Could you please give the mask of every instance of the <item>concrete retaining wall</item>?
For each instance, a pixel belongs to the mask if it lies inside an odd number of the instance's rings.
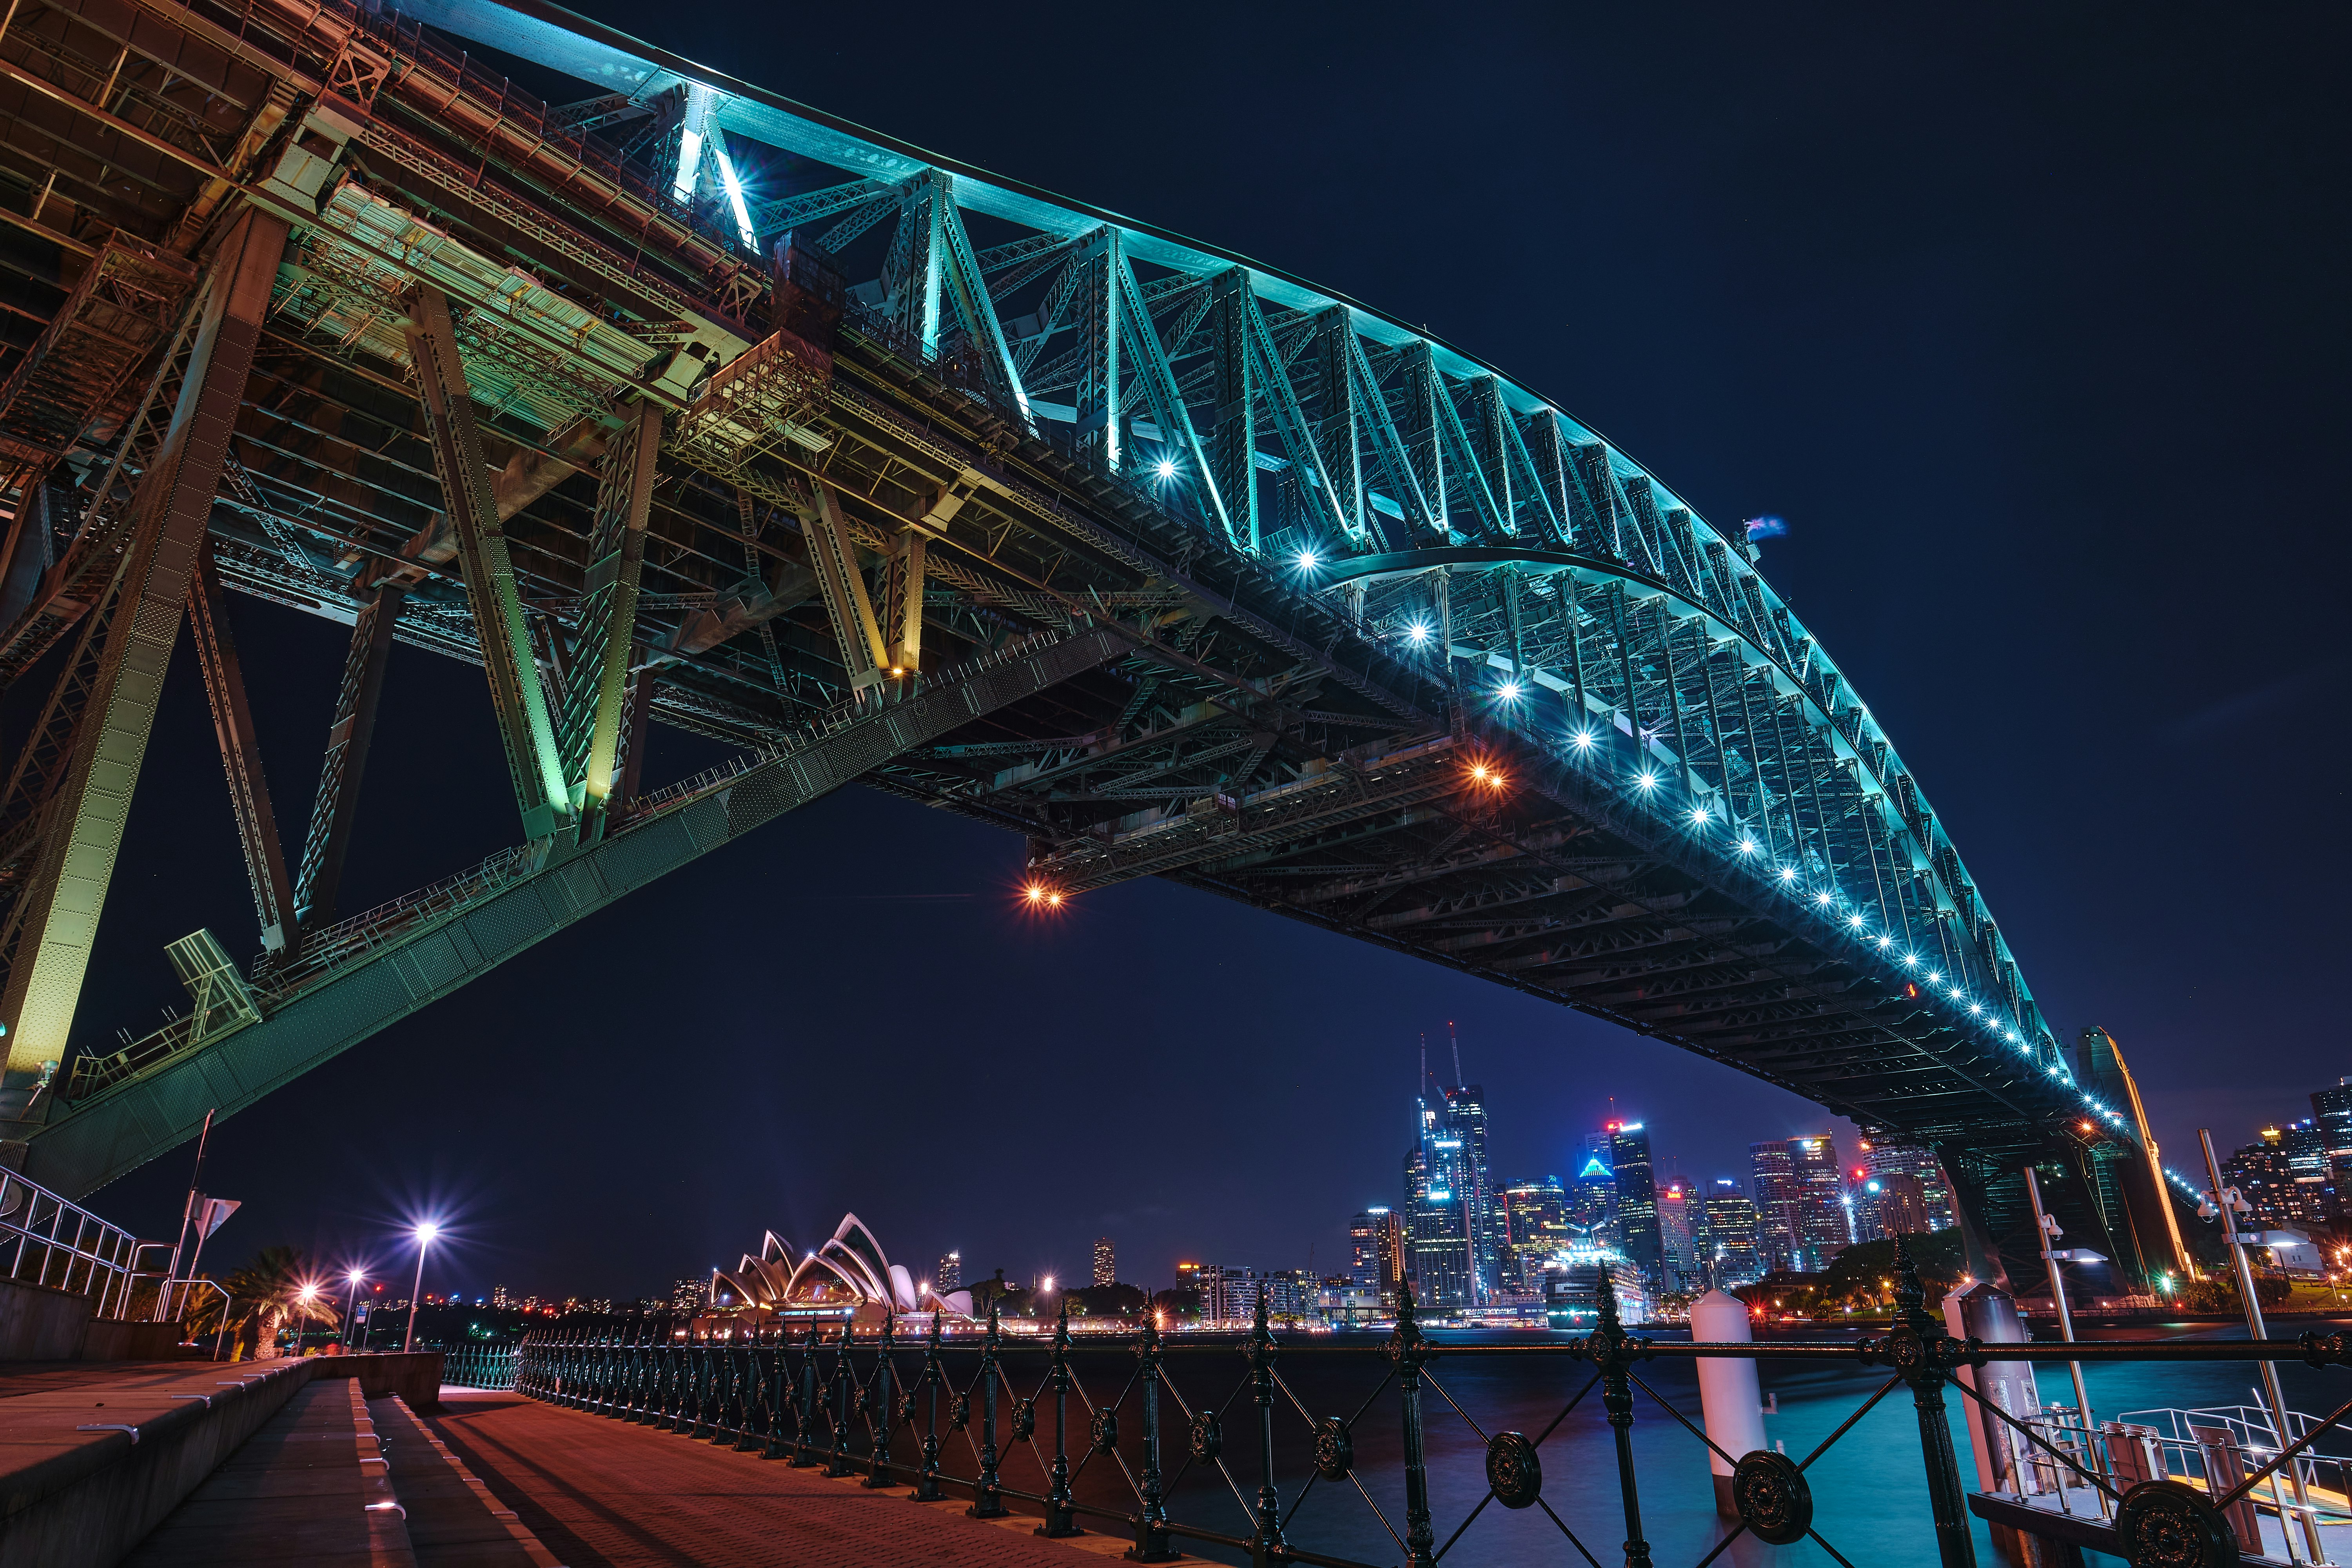
[[[89,1361],[164,1361],[180,1359],[184,1325],[177,1320],[161,1322],[94,1320],[86,1326],[79,1359]]]
[[[89,1296],[11,1279],[0,1279],[0,1361],[64,1361],[77,1359],[81,1354],[86,1329],[92,1320],[94,1300]]]
[[[211,1402],[190,1398],[140,1415],[138,1438],[0,1445],[0,1568],[54,1568],[60,1564],[106,1564],[117,1563],[306,1384],[318,1378],[358,1377],[363,1396],[394,1393],[436,1405],[443,1358],[438,1352],[219,1364],[219,1379],[203,1381]],[[132,1402],[118,1394],[116,1409]]]

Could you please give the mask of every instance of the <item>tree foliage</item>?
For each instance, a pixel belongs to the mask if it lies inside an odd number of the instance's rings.
[[[240,1331],[251,1327],[257,1346],[269,1346],[288,1322],[334,1326],[341,1319],[326,1290],[318,1287],[318,1272],[305,1255],[291,1247],[266,1247],[217,1282],[228,1300],[205,1290],[191,1304],[188,1319],[191,1332],[200,1336],[218,1331],[223,1327]]]

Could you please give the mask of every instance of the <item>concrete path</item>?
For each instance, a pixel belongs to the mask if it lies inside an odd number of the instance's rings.
[[[305,1564],[323,1568],[416,1568],[402,1521],[384,1482],[384,1466],[357,1382],[344,1379],[311,1382],[247,1440],[123,1560],[124,1568],[204,1568],[216,1564]]]
[[[1084,1568],[1122,1552],[1130,1542],[1121,1535],[1094,1533],[1061,1542],[1035,1537],[1034,1517],[980,1522],[965,1516],[966,1500],[916,1505],[905,1488],[877,1490],[676,1435],[502,1393],[444,1388],[442,1415],[427,1423],[567,1568],[618,1568],[680,1564],[804,1568],[809,1564],[952,1565],[956,1568]]]

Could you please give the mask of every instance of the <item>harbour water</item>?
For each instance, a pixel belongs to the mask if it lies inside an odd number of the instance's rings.
[[[1591,1370],[1561,1355],[1477,1355],[1477,1346],[1557,1343],[1542,1334],[1436,1335],[1447,1350],[1432,1366],[1423,1398],[1426,1458],[1436,1542],[1442,1547],[1469,1521],[1445,1561],[1454,1563],[1584,1563],[1583,1552],[1605,1565],[1622,1562],[1626,1523],[1612,1436],[1595,1386]],[[1376,1334],[1307,1336],[1283,1347],[1274,1413],[1276,1471],[1288,1542],[1304,1552],[1375,1564],[1401,1562],[1405,1527],[1400,1399]],[[1239,1342],[1175,1340],[1169,1367],[1180,1403],[1163,1393],[1161,1413],[1171,1518],[1237,1538],[1252,1533],[1259,1481],[1258,1417]],[[1818,1533],[1850,1564],[1930,1568],[1937,1561],[1915,1405],[1899,1384],[1809,1469]],[[1641,1364],[1632,1431],[1643,1531],[1657,1564],[1696,1564],[1731,1528],[1717,1516],[1706,1448],[1656,1402],[1663,1399],[1696,1425],[1701,1420],[1696,1373],[1686,1361]],[[1120,1404],[1118,1457],[1087,1454],[1090,1410],[1119,1401],[1135,1370],[1131,1353],[1084,1347],[1075,1354],[1067,1444],[1078,1501],[1127,1512],[1142,1417],[1131,1389]],[[1885,1369],[1759,1361],[1769,1437],[1793,1459],[1803,1459],[1889,1379]],[[2257,1401],[2248,1363],[2088,1366],[2090,1402],[2101,1421],[2145,1410],[2243,1405]],[[1045,1357],[1027,1350],[1013,1359],[1000,1415],[1005,1486],[1042,1494],[1053,1449],[1053,1394],[1037,1397],[1037,1432],[1027,1444],[1010,1440],[1012,1395],[1039,1394]],[[1506,1430],[1539,1437],[1543,1507],[1485,1506],[1486,1437]],[[2352,1372],[2288,1363],[2280,1369],[2290,1407],[2324,1415],[2352,1397]],[[1349,1417],[1356,1463],[1352,1482],[1315,1480],[1311,1420],[1330,1415]],[[1743,1536],[1715,1560],[1744,1567],[1836,1562],[1813,1542],[1779,1549]],[[2104,1340],[2243,1339],[2242,1325],[2180,1323],[2083,1330]],[[1225,1468],[1185,1463],[1189,1411],[1220,1411]],[[1947,1410],[1965,1487],[1977,1487],[1960,1394],[1947,1392]],[[977,1410],[969,1433],[944,1436],[941,1464],[952,1474],[974,1471]],[[2273,1337],[2345,1330],[2352,1321],[2296,1319],[2273,1325]],[[2045,1403],[2072,1403],[2063,1363],[2044,1366],[2040,1383]],[[1181,1549],[1210,1561],[1244,1563],[1244,1552],[1188,1539]],[[1851,1341],[1857,1331],[1805,1324],[1802,1339]],[[1979,1563],[1999,1563],[1981,1521],[1972,1521]],[[973,1358],[950,1352],[950,1377],[966,1385]],[[895,1449],[904,1462],[918,1462],[919,1447],[903,1433]],[[1116,1522],[1081,1520],[1091,1528],[1118,1532]]]

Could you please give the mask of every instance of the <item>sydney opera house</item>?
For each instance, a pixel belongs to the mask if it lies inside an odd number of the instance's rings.
[[[974,1305],[970,1290],[937,1291],[929,1280],[918,1281],[904,1266],[890,1263],[877,1238],[855,1214],[845,1215],[830,1240],[795,1258],[790,1247],[772,1231],[765,1234],[760,1256],[746,1254],[734,1270],[714,1270],[710,1297],[713,1309],[755,1322],[807,1321],[877,1322],[886,1315],[945,1313],[954,1321],[969,1321]]]

